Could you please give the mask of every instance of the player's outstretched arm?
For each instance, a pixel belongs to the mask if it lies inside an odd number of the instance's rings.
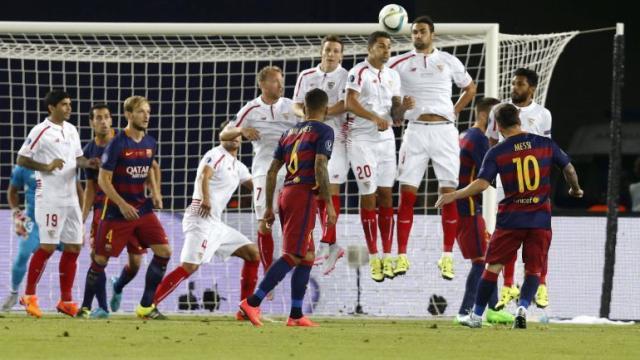
[[[266,207],[263,220],[265,220],[269,226],[275,221],[275,216],[273,210],[273,198],[277,179],[277,175],[284,162],[278,159],[273,159],[267,174],[265,194],[266,198]]]
[[[336,103],[328,108],[327,115],[328,116],[334,116],[339,115],[345,112],[346,110],[345,104],[344,100],[341,100]]]
[[[128,220],[134,220],[139,218],[137,210],[132,206],[125,201],[117,192],[113,186],[112,181],[113,176],[113,172],[105,169],[101,168],[99,172],[98,179],[98,183],[101,188],[109,200],[114,203],[119,207],[120,211],[124,217]],[[106,212],[106,209],[102,210]]]
[[[345,100],[345,106],[346,110],[351,112],[357,116],[362,118],[367,119],[375,123],[379,130],[386,130],[389,126],[386,120],[382,119],[376,114],[369,111],[360,104],[359,100],[359,93],[352,89],[347,89],[347,92]]]
[[[304,112],[304,104],[302,103],[294,103],[292,107],[292,110],[293,112],[296,116],[302,118],[303,120],[305,115]]]
[[[577,198],[581,198],[584,194],[584,193],[579,184],[578,180],[578,176],[573,165],[569,162],[563,169],[563,174],[565,179],[570,186],[569,195]]]
[[[254,188],[253,183],[251,179],[248,180],[240,184],[243,186],[243,187],[251,191],[253,191]]]
[[[456,115],[460,114],[463,109],[472,101],[475,96],[477,92],[477,87],[475,82],[471,81],[471,83],[464,88],[462,93],[458,100],[454,106],[454,110]]]
[[[64,160],[60,159],[54,159],[51,163],[47,164],[41,163],[34,160],[30,158],[25,156],[19,155],[16,162],[18,165],[32,170],[44,172],[50,172],[56,169],[62,169],[64,165]]]
[[[76,189],[79,201],[79,206],[82,210],[84,198],[84,193],[85,193],[84,189],[82,185],[82,183],[79,179],[77,180],[76,181]]]
[[[464,188],[453,192],[441,194],[438,199],[435,205],[437,208],[441,208],[445,205],[450,203],[456,200],[465,198],[473,196],[478,194],[487,189],[491,185],[488,181],[484,179],[476,179],[470,184]]]
[[[331,199],[329,178],[328,169],[328,159],[326,155],[322,154],[317,154],[315,157],[315,163],[314,168],[316,180],[318,187],[318,197],[330,205]],[[337,216],[335,210],[332,206],[327,206],[327,225],[335,225],[337,220]]]
[[[219,137],[221,141],[231,141],[241,135],[247,139],[251,141],[258,140],[260,139],[260,133],[257,129],[250,127],[238,127],[231,125],[227,125],[221,132]]]

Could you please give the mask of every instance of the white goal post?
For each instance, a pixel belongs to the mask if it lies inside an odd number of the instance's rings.
[[[343,66],[348,69],[366,56],[367,34],[380,29],[378,24],[320,24],[298,23],[235,24],[0,22],[0,157],[1,163],[0,188],[5,189],[19,148],[31,127],[40,122],[47,112],[41,100],[50,88],[64,88],[73,96],[74,117],[70,120],[78,126],[83,144],[92,139],[88,121],[88,110],[96,102],[107,103],[112,109],[115,127],[124,127],[122,101],[133,94],[147,96],[152,102],[152,118],[149,131],[158,140],[165,198],[165,221],[176,255],[182,244],[180,225],[181,213],[189,201],[199,158],[216,142],[217,129],[223,121],[233,117],[242,105],[258,95],[255,76],[262,66],[279,65],[285,74],[285,96],[291,97],[297,76],[303,70],[316,65],[319,60],[321,38],[328,34],[339,34],[345,43]],[[538,103],[544,104],[554,65],[565,46],[578,32],[534,35],[515,35],[499,34],[499,24],[436,24],[436,46],[460,58],[478,86],[478,98],[488,96],[504,99],[509,97],[512,73],[519,66],[536,70],[541,78],[535,97]],[[440,243],[426,244],[426,233],[439,239],[442,230],[430,220],[420,224],[421,215],[437,213],[432,207],[437,195],[437,183],[431,171],[420,186],[416,208],[415,230],[409,243],[409,254],[413,269],[405,279],[418,283],[429,281],[435,265],[423,253],[439,247]],[[347,214],[355,214],[358,208],[357,189],[351,174],[343,192],[343,217],[338,222],[338,240],[344,245],[364,245],[360,224]],[[252,239],[256,226],[251,207],[251,195],[241,189],[231,202],[226,216]],[[237,299],[239,264],[231,262],[217,265],[215,274],[220,291],[227,297]],[[325,284],[337,292],[352,291],[351,273],[344,260]],[[423,293],[407,291],[405,300],[396,304],[380,305],[380,314],[405,315],[402,305],[424,302]],[[412,50],[408,25],[399,33],[392,36],[394,53]],[[373,286],[367,277],[363,282],[384,300],[387,291],[404,291],[399,280],[392,286]],[[472,124],[475,100],[459,115],[458,128],[463,131]],[[251,145],[244,143],[239,158],[249,166],[252,156]],[[16,238],[10,235],[4,256],[13,259]],[[193,279],[209,283],[213,273],[203,268]],[[490,230],[495,218],[495,207],[485,206],[485,214]],[[333,302],[320,310],[329,314],[346,305]],[[404,129],[396,128],[398,144]],[[115,273],[118,266],[115,261],[109,268]],[[454,102],[459,95],[459,90],[454,88]],[[175,255],[170,267],[178,263]],[[7,204],[2,193],[2,207]],[[485,204],[495,205],[494,199]],[[176,299],[168,299],[174,306]]]

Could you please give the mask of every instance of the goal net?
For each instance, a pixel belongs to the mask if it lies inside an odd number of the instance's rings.
[[[377,24],[70,24],[60,23],[0,23],[0,189],[6,189],[17,152],[29,130],[47,115],[41,99],[51,88],[64,88],[72,97],[74,112],[71,120],[79,129],[83,145],[92,139],[87,112],[94,103],[107,103],[111,108],[116,129],[126,126],[122,106],[124,99],[132,95],[143,95],[152,101],[152,118],[149,131],[158,141],[166,210],[160,214],[175,251],[169,269],[177,265],[182,244],[181,219],[183,210],[189,202],[198,163],[202,155],[217,143],[218,127],[224,121],[233,117],[246,102],[258,96],[256,73],[265,65],[279,65],[285,73],[285,96],[291,97],[298,73],[319,63],[321,38],[328,33],[341,35],[345,41],[343,67],[348,68],[366,58],[366,36],[377,28]],[[536,35],[499,35],[497,24],[436,24],[436,47],[459,57],[479,87],[477,99],[485,96],[508,99],[512,74],[518,66],[536,70],[540,77],[535,100],[544,105],[554,66],[563,49],[577,32]],[[367,265],[362,268],[362,302],[366,312],[383,315],[421,315],[426,313],[427,300],[434,292],[450,299],[447,315],[456,308],[464,287],[465,262],[456,257],[460,275],[451,283],[443,283],[434,269],[440,252],[441,230],[433,205],[437,196],[437,183],[431,169],[420,187],[409,251],[412,267],[406,277],[376,285],[369,277]],[[348,313],[356,302],[356,258],[351,258],[352,268],[345,257],[330,276],[323,276],[315,269],[307,299],[317,312],[328,314]],[[190,279],[195,282],[193,292],[200,301],[205,288],[216,289],[223,298],[219,311],[234,311],[239,295],[240,260],[233,259],[204,267]],[[358,215],[357,186],[351,173],[342,194],[343,211],[338,224],[338,242],[354,254],[365,245]],[[256,229],[250,193],[240,190],[230,203],[225,216],[227,222],[253,239]],[[10,230],[0,242],[0,277],[2,283],[9,283],[9,262],[17,251],[16,238]],[[40,286],[41,300],[45,308],[52,308],[57,298],[57,269],[52,261]],[[284,312],[290,302],[286,280],[264,311]],[[132,309],[140,295],[144,276],[139,276],[125,292],[124,310]],[[412,50],[410,37],[406,28],[403,34],[393,36],[393,53]],[[459,116],[458,125],[461,132],[473,123],[473,101]],[[86,251],[81,257],[75,293],[80,298],[88,258]],[[185,283],[165,302],[164,309],[177,310],[178,294],[186,294],[189,286]],[[240,158],[247,166],[252,162],[252,146],[246,141],[241,147]],[[113,260],[107,271],[116,276],[124,260]],[[403,128],[395,128],[398,150]],[[6,194],[2,192],[1,205],[6,206]],[[454,102],[460,90],[454,87]],[[281,237],[276,233],[276,250]],[[9,217],[1,217],[3,225]]]

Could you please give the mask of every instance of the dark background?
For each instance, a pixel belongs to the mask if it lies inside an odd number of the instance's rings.
[[[376,22],[378,11],[390,1],[250,1],[246,0],[224,1],[98,1],[94,2],[73,0],[61,2],[19,1],[4,2],[0,20],[21,21],[98,21],[121,22]],[[429,14],[438,23],[499,23],[501,33],[530,34],[594,29],[615,26],[615,22],[625,22],[625,85],[623,92],[623,121],[640,123],[640,97],[633,87],[640,80],[636,64],[640,61],[637,12],[632,11],[630,2],[607,1],[591,2],[556,1],[485,1],[459,0],[454,2],[442,1],[394,1],[407,9],[411,20],[421,14]],[[609,122],[611,91],[613,31],[577,35],[566,47],[555,68],[545,106],[553,113],[553,137],[562,147],[567,148],[576,129],[583,124],[604,123]],[[591,171],[606,178],[606,155],[599,155],[588,161],[596,166]],[[622,176],[622,182],[634,177],[630,169],[636,154],[623,158],[623,164],[626,175]]]

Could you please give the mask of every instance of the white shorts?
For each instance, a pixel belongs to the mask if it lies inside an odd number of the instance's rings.
[[[253,244],[248,238],[238,231],[230,227],[219,220],[214,220],[211,218],[205,219],[187,210],[183,219],[183,230],[185,237],[180,257],[181,263],[199,264],[211,262],[214,254],[226,260],[237,250],[246,245]]]
[[[252,178],[253,186],[253,192],[254,208],[257,220],[263,219],[264,213],[266,206],[266,175],[261,175]],[[276,214],[278,211],[278,199],[284,183],[285,171],[284,165],[277,177],[275,189],[273,197],[273,209]]]
[[[349,162],[347,156],[347,151],[346,142],[343,140],[338,140],[334,142],[332,153],[328,163],[329,182],[332,184],[342,184],[346,182],[348,174],[349,168]]]
[[[40,243],[45,244],[58,244],[61,242],[67,244],[83,244],[83,235],[82,214],[79,206],[59,206],[44,204],[36,200],[35,212],[36,222],[39,228]]]
[[[458,184],[460,161],[459,133],[456,127],[452,124],[425,125],[411,122],[405,131],[399,155],[398,176],[398,181],[402,184],[419,187],[427,169],[429,160],[431,160],[440,188],[445,187],[457,188]]]
[[[383,187],[392,187],[395,181],[397,168],[396,170],[395,139],[389,138],[377,142],[351,139],[347,146],[348,157],[351,163],[351,167],[357,182],[360,195],[368,195],[374,193],[378,186]]]

